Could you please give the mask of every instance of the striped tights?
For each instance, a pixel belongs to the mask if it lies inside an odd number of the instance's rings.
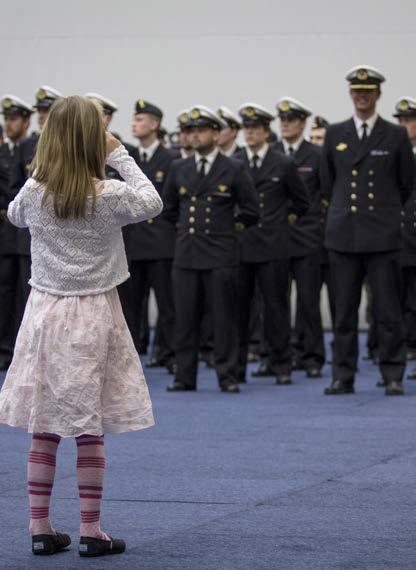
[[[83,435],[76,438],[77,450],[77,474],[80,503],[81,518],[80,535],[108,539],[107,535],[100,530],[100,515],[105,465],[104,436]],[[29,529],[32,534],[51,534],[55,532],[51,524],[49,513],[50,502],[55,473],[57,449],[61,438],[55,434],[41,433],[35,433],[33,437],[28,459],[28,486],[30,510],[30,522]]]

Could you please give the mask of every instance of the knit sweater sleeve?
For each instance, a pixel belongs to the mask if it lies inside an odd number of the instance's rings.
[[[28,227],[26,218],[25,205],[25,197],[27,193],[31,188],[34,184],[34,180],[31,178],[26,181],[26,182],[12,202],[10,202],[8,208],[7,212],[7,216],[11,223],[16,226],[20,228],[24,228]]]
[[[120,145],[107,157],[107,164],[118,171],[124,182],[113,180],[107,182],[115,191],[118,198],[116,208],[114,212],[117,221],[121,226],[146,220],[146,219],[153,218],[160,214],[163,208],[163,203],[156,189],[139,167],[135,161],[128,153],[124,146]]]

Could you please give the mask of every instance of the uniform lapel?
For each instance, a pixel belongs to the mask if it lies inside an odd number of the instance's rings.
[[[220,176],[225,169],[224,165],[225,159],[224,155],[219,151],[207,175],[202,179],[197,178],[197,186],[195,191],[196,195],[202,193],[206,188],[211,183],[215,176]]]
[[[368,152],[378,144],[383,134],[384,121],[379,116],[375,123],[370,135],[365,143],[359,147],[358,151],[355,157],[354,164],[356,164],[362,160],[368,153]]]
[[[301,166],[305,161],[306,160],[309,153],[309,145],[304,139],[296,152],[294,156],[294,160],[297,167]]]

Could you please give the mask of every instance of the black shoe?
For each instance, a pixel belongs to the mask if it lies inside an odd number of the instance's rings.
[[[36,555],[49,555],[54,554],[65,549],[71,544],[71,540],[69,535],[57,532],[55,535],[46,534],[32,535],[32,553]]]
[[[110,540],[105,540],[92,537],[81,537],[79,545],[79,555],[82,557],[94,557],[112,554],[120,554],[125,552],[126,546],[125,542],[120,539],[114,539],[110,536]]]
[[[308,368],[306,372],[306,376],[309,378],[322,378],[321,369],[317,367],[310,367],[312,368]]]
[[[339,380],[335,380],[329,387],[325,388],[324,393],[326,395],[333,395],[354,394],[355,392],[353,383],[349,382],[344,382]]]
[[[387,382],[383,379],[381,379],[377,382],[376,386],[379,387],[387,387]]]
[[[394,381],[390,381],[392,382],[388,382],[386,388],[385,392],[386,396],[400,396],[404,395],[403,384],[400,382]]]
[[[154,368],[161,367],[165,366],[165,362],[160,359],[156,357],[152,357],[145,365],[146,368]]]
[[[167,386],[167,391],[170,392],[175,392],[192,391],[196,391],[196,387],[191,387],[180,382],[174,381],[173,383]]]
[[[412,371],[407,375],[407,378],[411,380],[416,380],[416,369]]]
[[[262,360],[257,370],[253,371],[251,375],[253,376],[251,377],[263,377],[272,376],[274,375],[267,361]]]
[[[240,392],[240,390],[238,384],[233,384],[222,385],[221,388],[220,386],[221,392],[235,394]]]
[[[277,376],[276,380],[276,384],[279,385],[291,385],[292,383],[291,376],[288,374],[281,374]]]

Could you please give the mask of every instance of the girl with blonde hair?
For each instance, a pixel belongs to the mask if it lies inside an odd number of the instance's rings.
[[[34,173],[8,207],[8,219],[19,228],[29,227],[31,236],[32,272],[30,281],[31,291],[17,339],[13,360],[0,393],[0,422],[27,429],[33,435],[28,461],[28,481],[32,550],[34,554],[52,554],[66,548],[71,543],[70,536],[55,531],[49,517],[49,506],[54,479],[57,448],[62,437],[75,437],[77,448],[77,471],[81,517],[79,554],[84,557],[124,552],[124,540],[111,538],[100,529],[100,511],[105,466],[104,435],[142,429],[154,424],[151,401],[141,365],[121,309],[116,287],[129,278],[121,227],[157,216],[162,211],[162,202],[156,190],[118,140],[104,130],[100,111],[95,103],[84,97],[72,96],[55,101],[40,137],[34,162]],[[105,162],[119,172],[124,181],[104,180]]]

